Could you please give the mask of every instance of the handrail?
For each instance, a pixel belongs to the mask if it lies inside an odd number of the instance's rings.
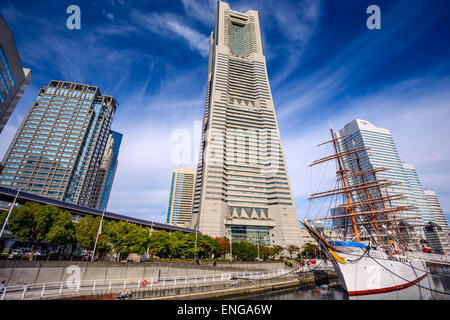
[[[263,279],[275,276],[283,276],[291,271],[287,269],[276,269],[272,271],[238,272],[231,272],[207,274],[200,274],[177,276],[142,278],[133,278],[99,279],[72,281],[51,282],[28,284],[27,287],[20,285],[8,286],[4,288],[3,292],[0,291],[0,300],[11,299],[23,299],[31,297],[41,297],[51,295],[62,295],[66,294],[90,291],[127,289],[134,288],[142,289],[146,288],[151,290],[171,286],[183,286],[196,285],[202,283],[226,282],[234,279],[245,278]]]

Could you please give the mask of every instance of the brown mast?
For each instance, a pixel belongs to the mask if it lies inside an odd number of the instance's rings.
[[[352,205],[350,194],[345,176],[345,175],[341,161],[341,154],[337,157],[339,170],[338,169],[338,174],[340,174],[344,185],[346,198],[347,200],[348,205]],[[349,207],[348,211],[351,218],[353,229],[353,231],[355,236],[356,242],[360,242],[358,231],[354,214],[354,209],[353,207]],[[333,146],[335,151],[337,155],[339,154],[337,149],[336,140],[332,127],[330,125],[330,131],[331,133]]]

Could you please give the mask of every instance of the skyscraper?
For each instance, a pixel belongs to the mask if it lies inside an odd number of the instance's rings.
[[[42,87],[39,91],[35,101],[30,107],[5,155],[3,163],[5,167],[0,178],[0,184],[33,193],[81,205],[94,207],[92,197],[97,194],[93,191],[95,184],[99,178],[100,164],[104,153],[116,107],[116,101],[112,96],[102,95],[98,87],[84,84],[51,80],[48,86]]]
[[[171,179],[166,216],[166,223],[179,226],[189,227],[191,218],[195,177],[195,170],[191,168],[179,168],[177,169],[173,169],[171,173]]]
[[[231,232],[233,240],[237,239],[269,245],[299,245],[301,236],[278,127],[268,78],[260,28],[258,11],[252,10],[243,13],[232,10],[226,2],[218,1],[215,26],[210,38],[210,45],[206,99],[199,158],[195,188],[191,228],[197,228],[204,234],[222,237]]]
[[[104,209],[108,202],[114,179],[115,174],[118,164],[118,156],[121,143],[123,135],[115,131],[111,131],[109,135],[108,139],[103,156],[101,162],[99,172],[99,176],[95,188],[96,195],[93,199],[92,206],[94,205],[101,210]]]
[[[0,133],[1,133],[26,88],[31,80],[32,75],[30,69],[23,68],[13,35],[11,31],[1,15],[0,16]]]
[[[440,226],[447,234],[447,236],[450,231],[450,229],[446,218],[440,204],[437,196],[434,190],[430,189],[426,189],[424,192],[427,200],[427,202],[431,210],[433,217],[434,222]]]
[[[365,120],[355,119],[336,133],[336,137],[341,137],[337,141],[338,152],[350,151],[356,148],[369,148],[356,152],[351,152],[343,156],[343,168],[356,173],[366,171],[382,169],[374,174],[379,181],[386,180],[387,182],[400,183],[387,186],[381,190],[382,196],[404,195],[407,198],[398,198],[391,201],[394,206],[414,206],[418,209],[409,209],[396,214],[396,218],[403,219],[408,218],[419,217],[416,219],[407,220],[408,225],[423,225],[433,219],[424,191],[416,171],[413,165],[402,162],[389,129],[379,128]],[[355,174],[348,179],[350,185],[354,186],[373,180],[373,176],[371,177]],[[365,190],[352,192],[352,201],[364,202],[366,189]],[[419,235],[423,238],[422,228],[417,228]],[[381,196],[371,195],[372,198],[378,198]],[[369,192],[380,192],[377,190],[369,190]]]

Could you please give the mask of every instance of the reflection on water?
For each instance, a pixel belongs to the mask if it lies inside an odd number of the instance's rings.
[[[348,299],[348,295],[342,288],[338,282],[328,285],[315,286],[311,286],[288,290],[280,292],[268,293],[253,296],[245,299],[252,300],[344,300]]]
[[[329,285],[312,286],[299,288],[278,292],[266,293],[242,298],[250,300],[347,300],[349,297],[337,280],[332,280]],[[450,300],[450,295],[436,292],[425,289],[426,288],[430,288],[437,291],[450,293],[450,266],[433,266],[428,268],[428,276],[420,282],[421,288],[417,286],[413,286],[407,289],[421,291],[420,299],[446,300]],[[391,295],[379,295],[365,296],[364,299],[397,299],[394,297],[400,297],[395,294]]]

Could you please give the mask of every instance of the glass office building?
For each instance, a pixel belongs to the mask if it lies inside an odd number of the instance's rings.
[[[13,35],[11,31],[2,16],[0,14],[0,133],[1,133],[28,85],[31,80],[32,75],[30,69],[23,68]]]
[[[391,201],[393,206],[414,206],[418,209],[410,209],[402,211],[396,214],[396,217],[401,219],[406,218],[419,217],[416,219],[407,220],[407,224],[419,226],[433,220],[433,216],[427,201],[424,191],[417,173],[413,165],[404,163],[401,159],[389,129],[379,128],[365,120],[356,119],[350,123],[336,133],[336,137],[343,137],[337,141],[338,151],[343,152],[351,150],[355,148],[368,148],[368,150],[363,150],[343,156],[343,164],[344,168],[356,173],[384,168],[389,170],[376,172],[375,175],[378,181],[385,180],[389,182],[399,183],[399,184],[387,186],[381,190],[382,196],[404,195],[406,198]],[[361,175],[355,175],[348,179],[350,185],[355,186],[359,184],[373,180],[373,175],[369,176],[365,175],[364,182]],[[351,193],[352,197],[352,201],[364,201],[366,195],[364,190]],[[424,238],[422,228],[417,228],[418,236]],[[375,198],[380,197],[372,193],[371,197]],[[370,192],[377,192],[377,190],[370,190]]]
[[[64,201],[91,207],[96,207],[92,199],[96,194],[93,190],[99,178],[100,167],[108,139],[111,125],[116,109],[116,100],[111,96],[103,95],[97,86],[52,80],[49,85],[40,89],[35,101],[26,114],[4,158],[4,169],[0,177],[0,184],[6,186]]]
[[[111,131],[107,143],[100,168],[100,176],[98,180],[100,185],[101,185],[98,191],[99,196],[97,201],[99,201],[97,205],[101,211],[104,209],[108,202],[114,179],[115,174],[118,164],[118,156],[123,135],[115,131]]]
[[[215,27],[210,37],[210,46],[206,97],[199,159],[195,187],[191,226],[210,236],[222,237],[229,233],[243,239],[256,239],[260,236],[270,245],[300,245],[301,240],[300,229],[288,174],[267,73],[266,62],[263,50],[258,11],[250,10],[244,13],[232,10],[226,2],[218,1]]]
[[[177,169],[173,169],[171,173],[171,178],[166,216],[166,223],[179,226],[188,227],[190,223],[192,210],[195,175],[195,170],[191,168],[179,168]]]

